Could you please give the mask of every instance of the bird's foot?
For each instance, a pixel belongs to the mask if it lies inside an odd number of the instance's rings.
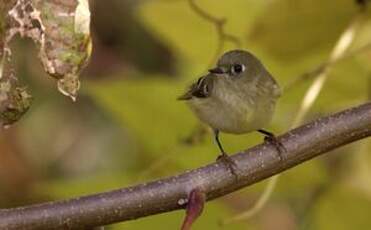
[[[227,153],[223,153],[217,157],[217,161],[219,161],[223,163],[228,169],[231,173],[233,175],[237,178],[238,178],[238,169],[236,164],[231,157],[226,154]]]
[[[264,135],[264,141],[273,145],[276,149],[278,153],[279,159],[281,162],[282,158],[282,153],[286,152],[287,151],[283,144],[281,143],[273,133],[263,130],[257,130]]]

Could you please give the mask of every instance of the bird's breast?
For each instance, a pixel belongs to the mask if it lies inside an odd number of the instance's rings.
[[[223,88],[219,88],[219,91],[213,92],[213,95],[207,98],[194,98],[188,101],[191,108],[200,120],[215,129],[228,133],[241,134],[250,132],[262,128],[270,122],[273,113],[275,101],[270,98],[263,95],[255,94],[239,94],[230,90],[223,90]]]

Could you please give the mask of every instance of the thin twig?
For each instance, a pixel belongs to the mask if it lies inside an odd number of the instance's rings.
[[[276,148],[268,143],[261,144],[241,153],[231,156],[239,169],[239,176],[237,180],[223,164],[218,162],[175,176],[132,187],[120,189],[108,192],[61,201],[46,203],[23,207],[0,210],[0,229],[81,229],[124,221],[184,208],[190,191],[198,187],[206,196],[206,200],[211,200],[258,182],[336,148],[371,135],[371,102],[327,117],[318,119],[278,137],[279,141],[284,145],[287,151],[278,154]]]
[[[214,65],[215,62],[220,55],[223,49],[225,42],[228,41],[234,43],[237,48],[240,48],[242,44],[240,40],[240,39],[233,35],[226,32],[224,27],[227,20],[224,18],[219,18],[212,15],[208,13],[198,6],[195,2],[195,0],[188,0],[189,5],[192,10],[201,17],[205,20],[210,22],[213,23],[216,29],[217,33],[217,47],[214,55],[211,61],[210,65]]]

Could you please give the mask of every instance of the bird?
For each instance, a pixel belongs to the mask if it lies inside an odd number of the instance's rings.
[[[224,149],[219,138],[219,132],[234,134],[244,134],[257,131],[264,135],[264,140],[272,142],[280,152],[283,146],[276,138],[274,134],[264,129],[269,124],[272,119],[277,100],[281,95],[281,88],[259,59],[250,52],[245,50],[236,49],[228,51],[219,58],[215,67],[208,70],[207,74],[201,77],[188,88],[185,93],[177,98],[186,102],[186,103],[200,121],[208,125],[213,131],[215,141],[220,151],[220,153],[217,159],[225,162],[234,175],[236,171],[236,164],[229,156]]]

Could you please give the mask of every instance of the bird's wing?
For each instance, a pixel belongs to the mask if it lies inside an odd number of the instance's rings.
[[[178,100],[189,100],[193,98],[193,97],[200,98],[206,98],[210,96],[212,90],[213,84],[213,80],[212,75],[205,75],[207,76],[200,77],[197,81],[197,82],[192,84],[189,88],[182,96],[178,97]]]

